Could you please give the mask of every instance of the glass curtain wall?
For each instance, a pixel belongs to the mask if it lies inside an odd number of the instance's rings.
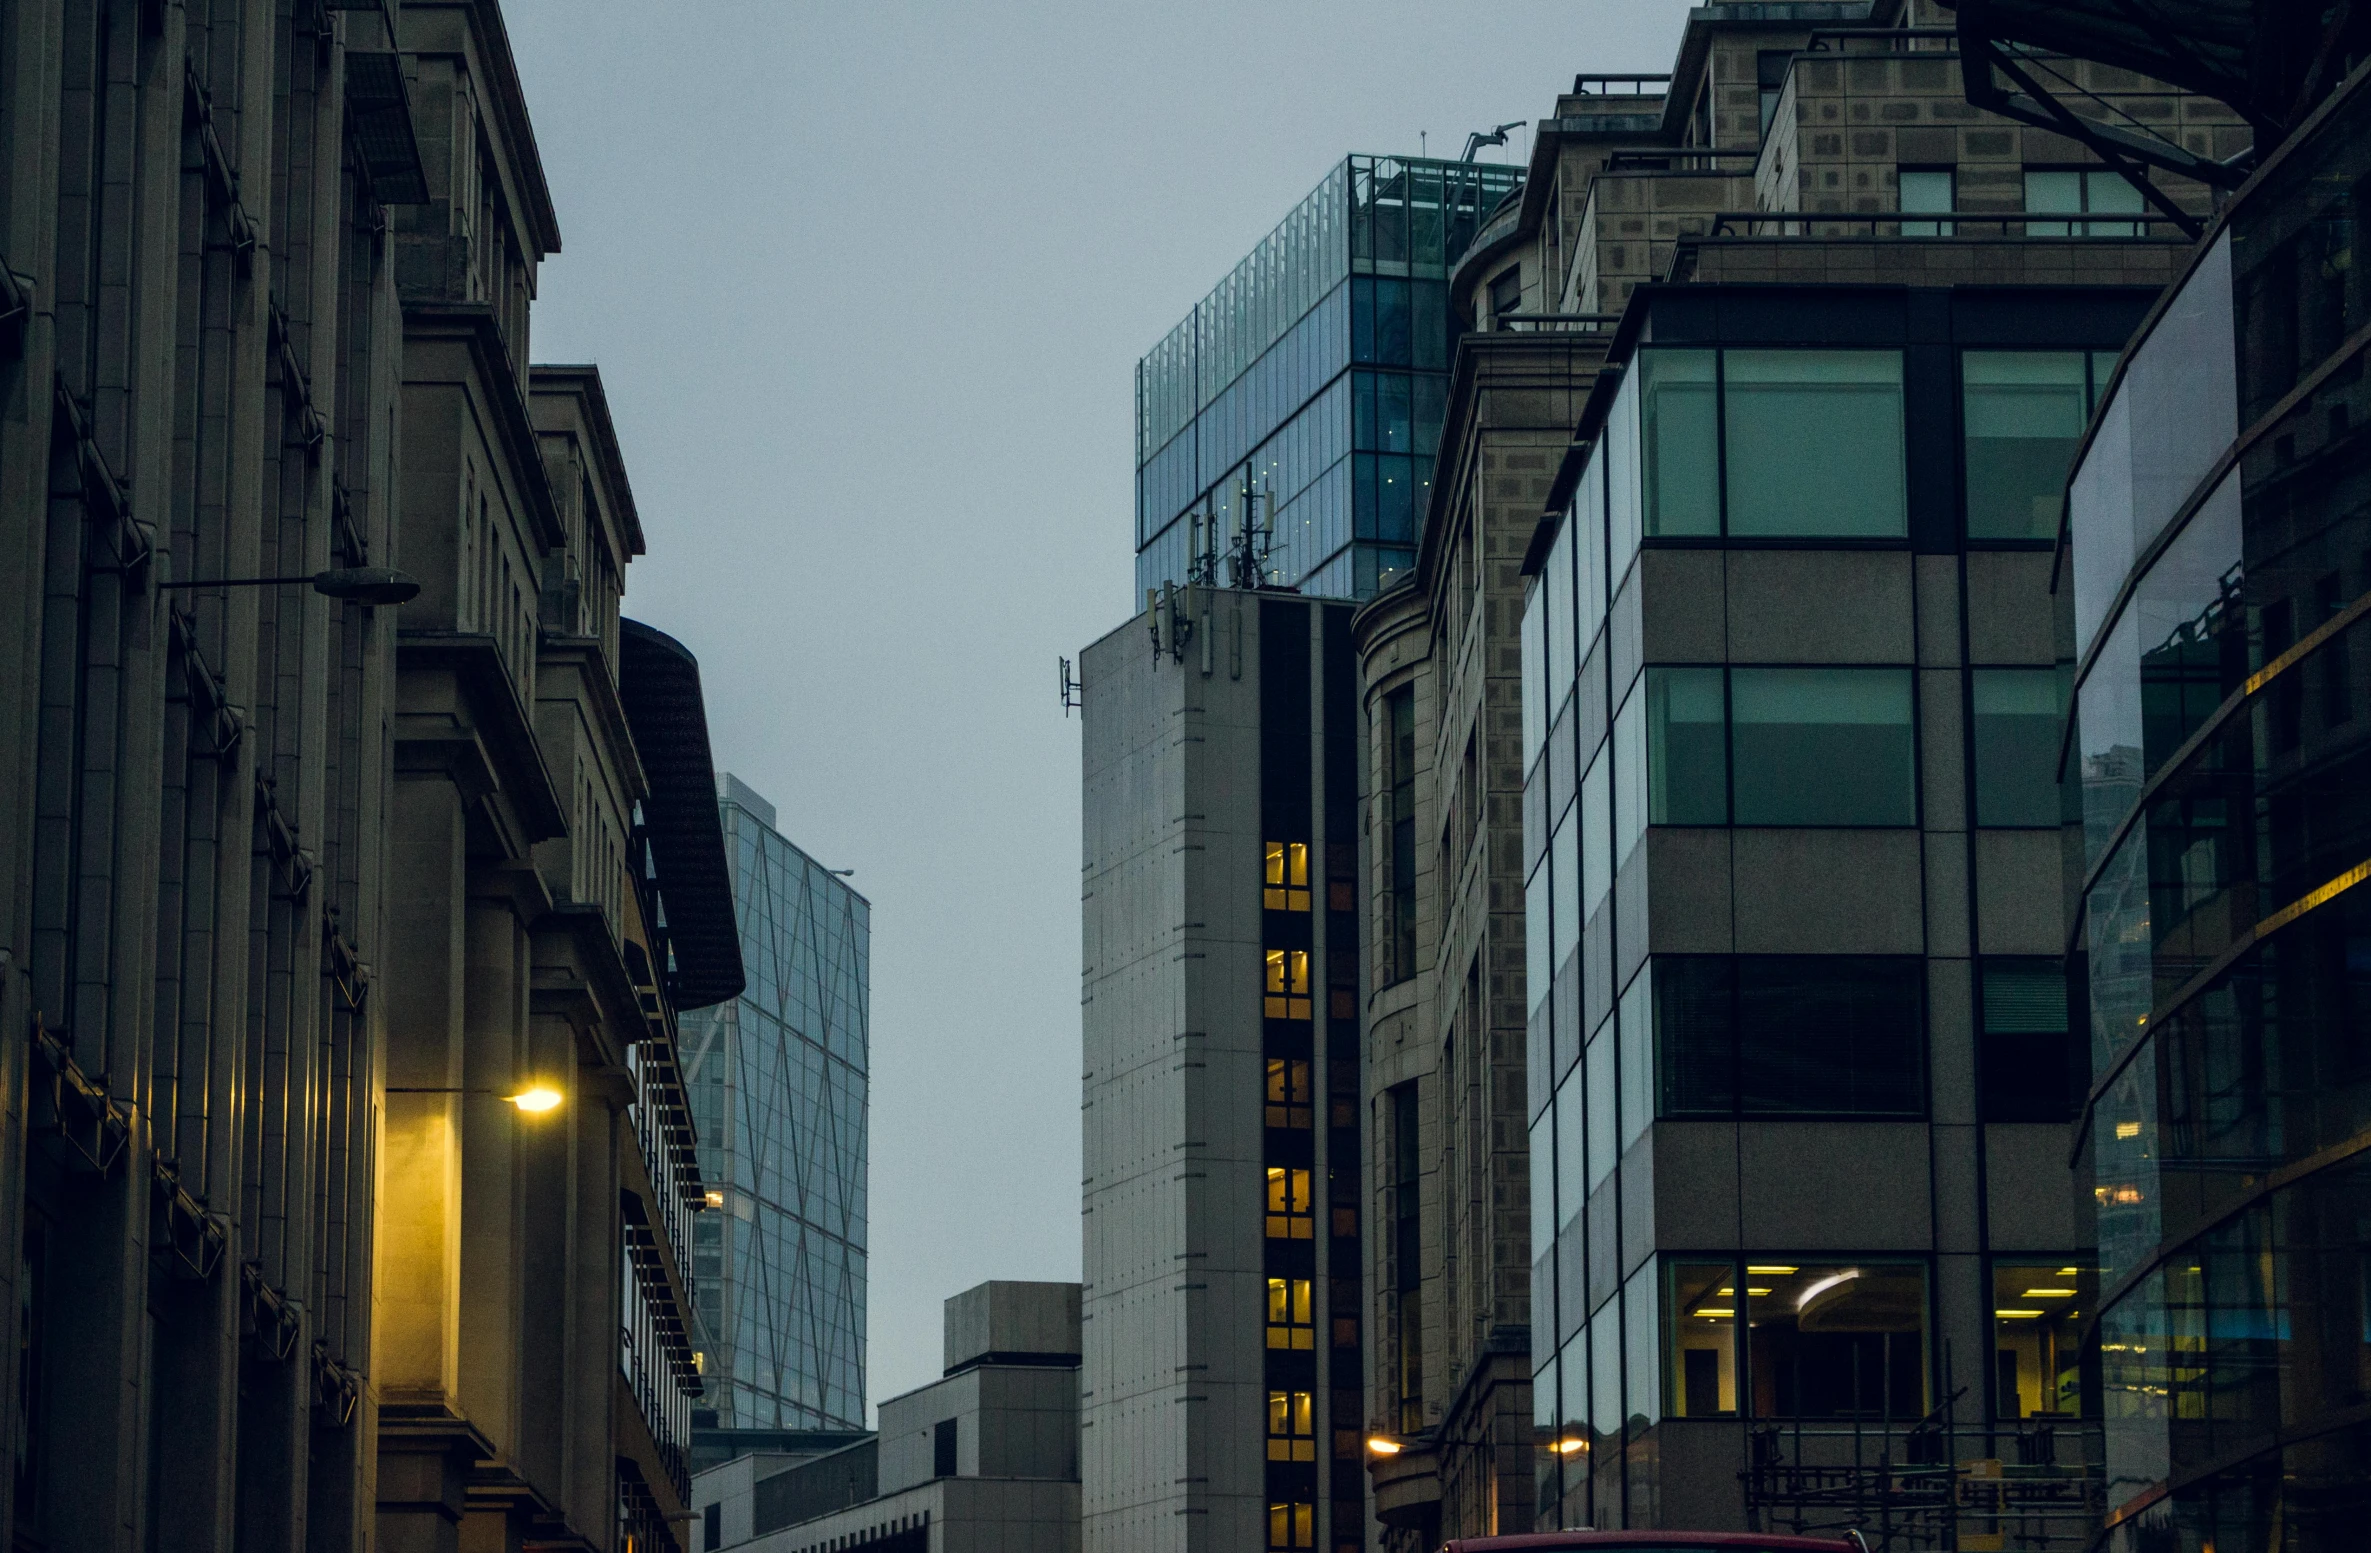
[[[2371,206],[2371,98],[2359,81],[2316,130],[2291,140],[2214,236],[2111,387],[2069,493],[2079,658],[2074,752],[2082,798],[2092,1067],[2086,1123],[2098,1198],[2100,1312],[2087,1337],[2104,1381],[2113,1550],[2277,1547],[2299,1553],[2358,1546],[2371,1501],[2371,1170],[2371,890],[2371,680],[2371,448],[2363,360],[2371,287],[2354,253]]]
[[[711,1207],[694,1219],[693,1293],[706,1389],[695,1417],[695,1429],[854,1430],[865,1427],[869,1045],[869,902],[773,829],[773,807],[728,776],[722,812],[748,984],[741,999],[682,1017],[683,1065]]]
[[[1207,577],[1232,582],[1227,556],[1243,531],[1247,505],[1265,555],[1261,580],[1323,596],[1367,598],[1410,563],[1431,483],[1451,350],[1445,278],[1486,214],[1521,183],[1517,167],[1354,155],[1343,162],[1138,364],[1137,376],[1137,582],[1140,590]]]

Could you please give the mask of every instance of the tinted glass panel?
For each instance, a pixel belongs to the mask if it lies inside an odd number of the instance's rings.
[[[1748,1261],[1749,1367],[1753,1411],[1756,1416],[1916,1420],[1926,1412],[1926,1278],[1924,1265],[1873,1263],[1812,1265]]]
[[[1716,378],[1716,354],[1709,350],[1648,350],[1640,352],[1642,464],[1646,533],[1650,535],[1717,535],[1720,529],[1719,510]]]
[[[1728,821],[1725,693],[1722,670],[1715,668],[1667,668],[1647,670],[1650,810],[1650,823],[1676,825],[1720,825]]]
[[[1910,671],[1889,669],[1738,669],[1731,672],[1735,822],[1744,825],[1908,825],[1915,822],[1916,800]]]
[[[1971,672],[1972,729],[1977,823],[1981,826],[2055,826],[2062,822],[2063,808],[2057,776],[2057,759],[2063,719],[2062,678],[2058,670],[2046,669],[1979,669]]]
[[[1732,350],[1724,353],[1728,533],[1734,536],[1819,536],[1892,537],[1906,534],[1901,359],[1898,352]]]
[[[2053,539],[2058,533],[2069,464],[2085,427],[2087,412],[2087,361],[2082,353],[1969,352],[1962,357],[1967,529],[1970,539]]]
[[[1996,1122],[2063,1122],[2073,1118],[2089,1082],[2088,1047],[2070,1032],[2066,972],[2060,961],[1987,959],[1982,965],[1980,1068],[1984,1118]]]
[[[1925,1113],[1924,965],[1922,960],[1831,956],[1739,957],[1737,1002],[1740,1104],[1745,1111],[1917,1115]]]

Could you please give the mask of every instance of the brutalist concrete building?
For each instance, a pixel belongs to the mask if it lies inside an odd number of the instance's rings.
[[[1081,1457],[1084,1546],[1096,1552],[1359,1548],[1366,1545],[1363,1465],[1361,1140],[1357,994],[1356,741],[1347,607],[1274,592],[1198,587],[1176,591],[1084,652],[1084,1256]]]

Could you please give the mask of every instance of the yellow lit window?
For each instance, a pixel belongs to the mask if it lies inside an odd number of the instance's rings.
[[[1309,991],[1309,952],[1301,949],[1270,949],[1265,952],[1265,1018],[1307,1020],[1311,1018]]]
[[[1311,1281],[1306,1279],[1268,1278],[1267,1283],[1267,1347],[1271,1349],[1308,1350],[1313,1348],[1313,1334]]]
[[[1311,1172],[1306,1169],[1268,1166],[1266,1173],[1266,1237],[1278,1239],[1313,1239]]]
[[[1309,1129],[1312,1123],[1310,1062],[1270,1057],[1266,1062],[1266,1127],[1285,1129]]]
[[[1308,848],[1307,843],[1265,842],[1263,906],[1269,910],[1304,912],[1310,911],[1310,892],[1308,886]]]
[[[1271,1462],[1314,1462],[1315,1452],[1312,1394],[1306,1391],[1269,1391],[1268,1396],[1268,1426],[1267,1457]]]
[[[1271,1551],[1314,1548],[1314,1505],[1306,1502],[1294,1503],[1270,1503],[1269,1508],[1269,1524],[1268,1547]]]

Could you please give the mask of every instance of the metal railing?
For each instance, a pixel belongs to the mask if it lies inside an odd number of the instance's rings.
[[[1591,333],[1610,332],[1621,318],[1618,314],[1588,313],[1508,313],[1494,315],[1486,332],[1539,333]]]
[[[1869,236],[1900,238],[1913,241],[1972,236],[2035,241],[2139,241],[2156,237],[2160,228],[2180,234],[2180,223],[2162,214],[2136,212],[2096,213],[2027,211],[1833,212],[1754,210],[1705,212],[1697,217],[1707,223],[1705,231],[1679,235],[1714,238],[1830,238],[1854,234],[1833,229],[1863,228]],[[1933,229],[1890,233],[1878,229],[1889,226]],[[2038,225],[2068,229],[2036,233],[2023,229]]]

